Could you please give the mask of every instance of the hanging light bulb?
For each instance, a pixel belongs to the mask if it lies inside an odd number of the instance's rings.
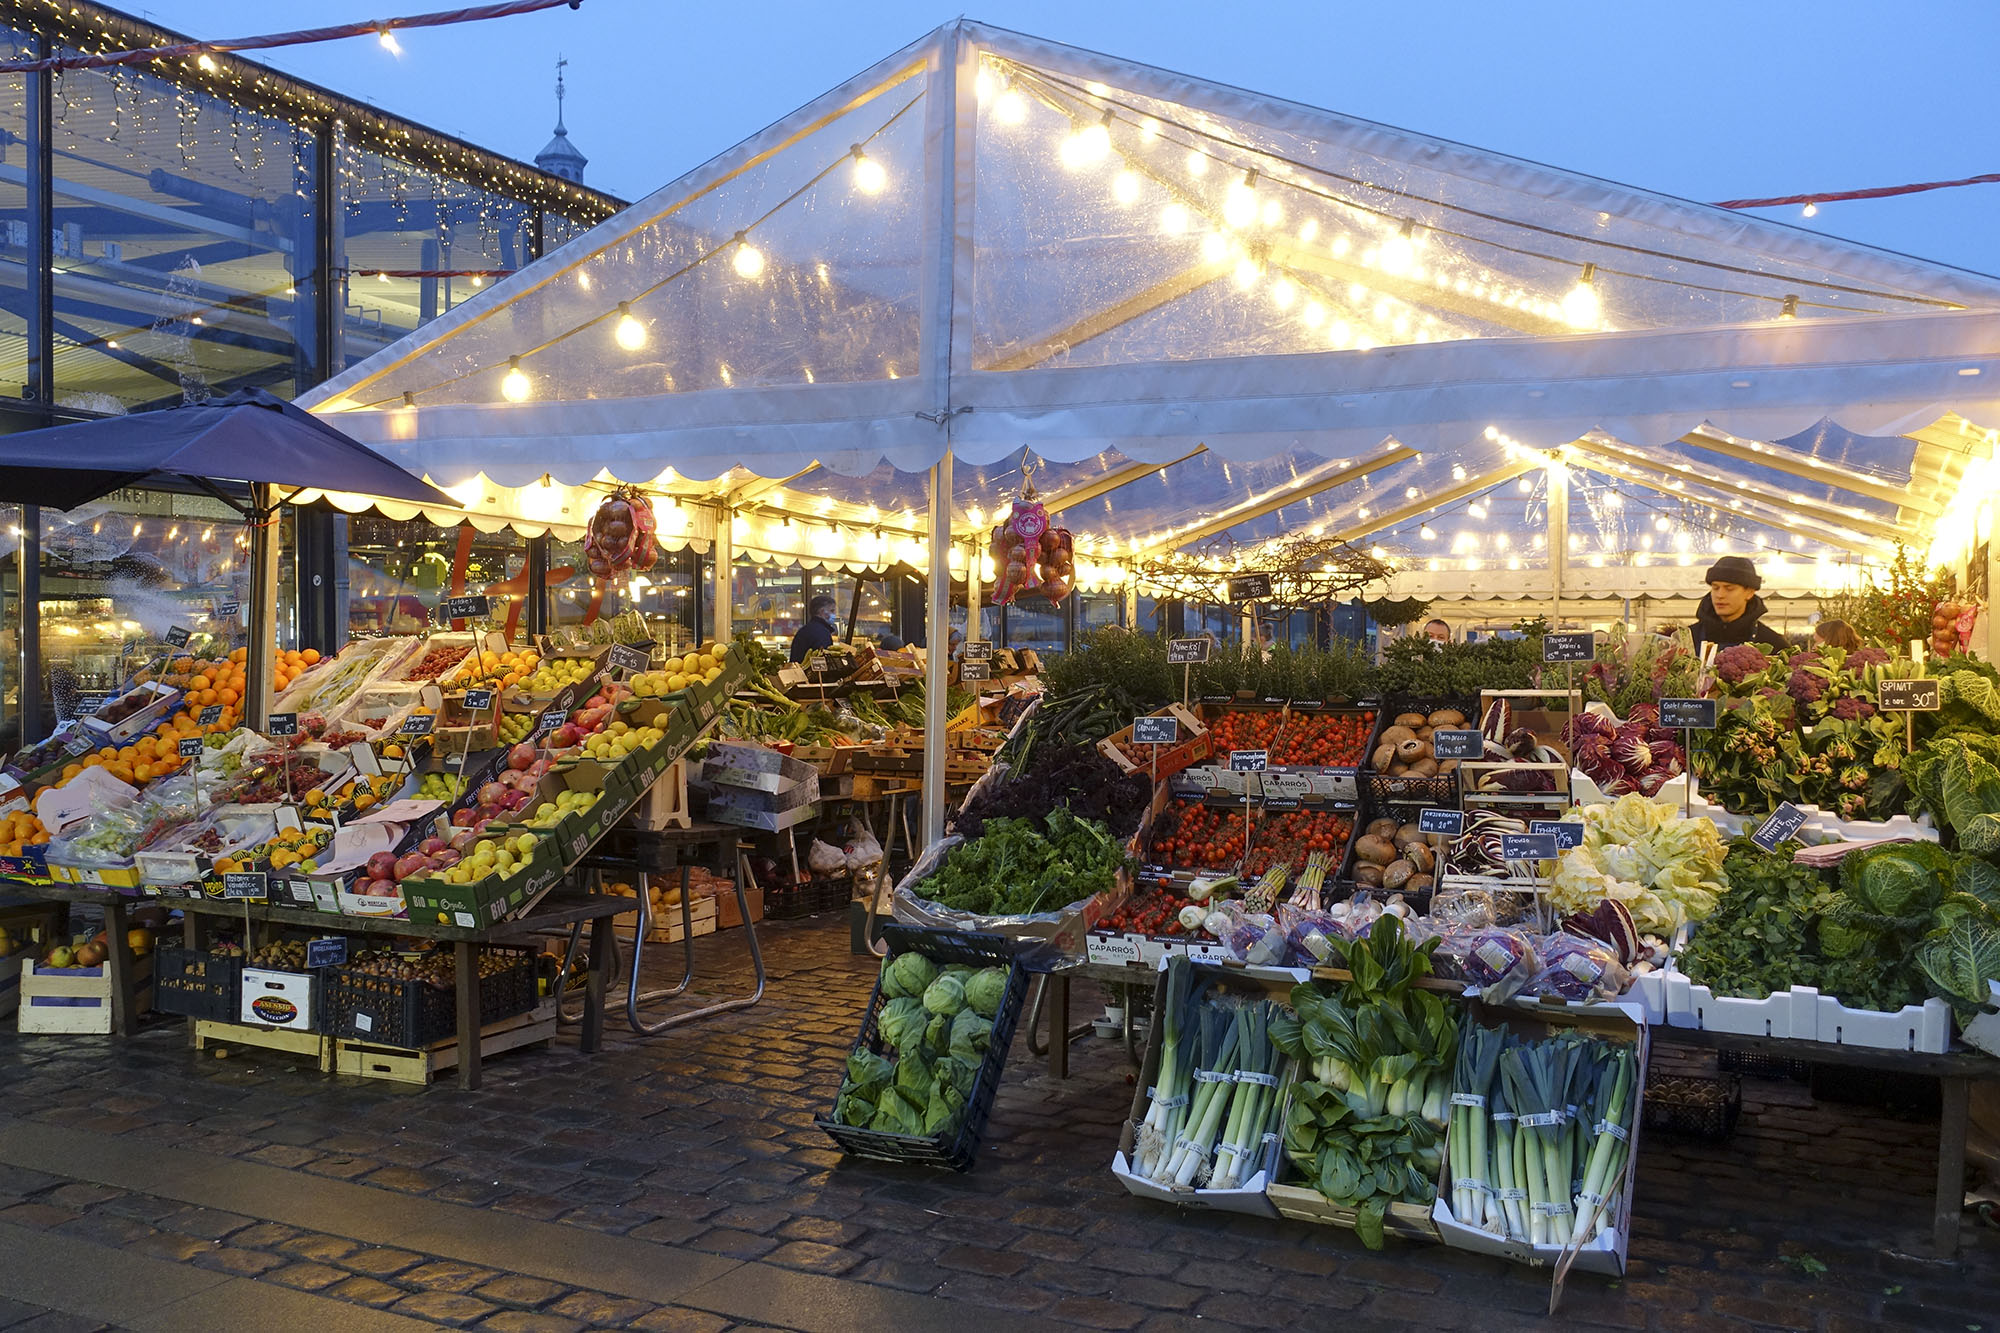
[[[1079,170],[1103,159],[1109,153],[1111,112],[1107,109],[1102,120],[1091,125],[1074,129],[1064,140],[1059,153],[1063,165],[1070,170]]]
[[[472,284],[475,288],[479,288],[483,287],[483,277],[477,273],[472,276]]]
[[[1477,519],[1483,519],[1487,517],[1488,511],[1484,504],[1475,502],[1467,508],[1469,515]]]
[[[1419,528],[1419,536],[1424,540],[1428,541],[1436,539],[1437,535],[1436,531],[1427,522]]]
[[[197,58],[198,67],[204,72],[211,74],[217,72],[218,65],[211,55],[205,52]]]
[[[1240,290],[1246,291],[1255,286],[1260,276],[1260,267],[1257,261],[1248,255],[1238,260],[1233,273],[1234,284]]]
[[[403,51],[392,30],[385,25],[378,30],[378,37],[381,45],[394,56],[400,57]]]
[[[519,365],[519,356],[510,357],[510,369],[502,381],[501,386],[502,395],[507,401],[518,403],[528,399],[532,392],[532,384]]]
[[[1319,301],[1310,299],[1305,302],[1301,312],[1301,318],[1308,328],[1318,328],[1324,321],[1326,317],[1326,309]]]
[[[887,184],[887,173],[881,163],[866,154],[861,144],[857,143],[851,146],[851,153],[854,159],[852,178],[855,188],[868,195],[880,194]]]
[[[1415,225],[1413,219],[1405,219],[1396,235],[1384,242],[1378,251],[1377,264],[1383,271],[1392,275],[1405,274],[1415,262]]]
[[[738,275],[744,278],[754,280],[763,273],[765,266],[764,256],[757,248],[750,244],[742,231],[735,234],[736,249],[733,259],[733,266]]]
[[[1163,233],[1172,236],[1183,235],[1190,229],[1191,217],[1186,205],[1174,201],[1163,208],[1160,215],[1160,226]]]
[[[1293,305],[1297,295],[1296,285],[1287,277],[1281,275],[1271,284],[1270,295],[1273,305],[1280,310],[1287,310]]]
[[[1189,149],[1186,160],[1186,168],[1190,176],[1199,178],[1205,175],[1209,168],[1209,158],[1198,149]]]
[[[1811,218],[1817,215],[1818,209],[1816,203],[1809,202],[1804,205],[1802,212],[1803,216],[1807,218]]]
[[[1141,181],[1137,173],[1128,169],[1122,169],[1113,177],[1112,192],[1114,201],[1121,206],[1129,207],[1137,202],[1141,188]]]
[[[1583,329],[1597,327],[1601,317],[1601,303],[1594,287],[1595,265],[1587,262],[1583,267],[1578,283],[1565,296],[1561,304],[1562,315],[1566,323],[1575,328]]]
[[[630,313],[629,303],[620,302],[618,306],[619,318],[614,329],[615,340],[620,348],[627,351],[639,351],[647,342],[646,328]]]
[[[1795,295],[1785,295],[1778,318],[1782,320],[1791,321],[1797,319],[1799,298]]]
[[[1518,491],[1522,494],[1531,494],[1533,490],[1533,483],[1529,478],[1523,477],[1518,481],[1517,486]]]
[[[1224,221],[1230,227],[1237,230],[1245,230],[1256,221],[1258,214],[1258,201],[1255,189],[1257,174],[1256,168],[1250,168],[1241,181],[1231,183],[1226,192],[1223,208]]]
[[[1210,263],[1219,263],[1228,256],[1232,244],[1222,234],[1215,232],[1206,232],[1201,239],[1201,254],[1204,261]]]
[[[1025,121],[1028,109],[1026,101],[1022,94],[1010,86],[1002,91],[994,101],[993,107],[996,120],[1002,124],[1012,126],[1020,125]]]

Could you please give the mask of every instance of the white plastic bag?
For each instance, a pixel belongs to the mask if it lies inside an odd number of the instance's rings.
[[[847,867],[847,858],[844,851],[815,838],[808,854],[808,865],[815,876],[823,877],[842,873]]]
[[[883,849],[878,840],[865,828],[855,825],[850,827],[849,837],[845,848],[846,866],[850,871],[865,872],[879,865],[883,858]]]

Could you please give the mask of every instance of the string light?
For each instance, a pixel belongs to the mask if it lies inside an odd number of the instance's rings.
[[[646,328],[631,314],[628,302],[619,302],[618,309],[620,317],[614,328],[614,337],[619,347],[627,351],[639,351],[647,342]]]
[[[380,43],[390,54],[399,58],[403,54],[402,49],[393,32],[389,27],[385,26],[380,29],[378,34]]]
[[[532,384],[520,366],[520,357],[510,357],[509,370],[501,384],[502,395],[507,401],[517,403],[527,400],[532,394]]]
[[[1597,327],[1601,318],[1601,304],[1594,286],[1595,264],[1585,263],[1578,282],[1565,296],[1561,304],[1561,312],[1566,323],[1580,329]]]
[[[1817,203],[1809,202],[1804,205],[1802,212],[1804,217],[1809,218],[1815,217],[1818,212]]]
[[[1790,321],[1797,319],[1799,297],[1795,295],[1787,295],[1784,298],[1778,319]]]
[[[1025,121],[1028,109],[1026,100],[1020,92],[1010,87],[1001,92],[994,102],[994,112],[996,120],[1003,125],[1018,126]]]
[[[1175,202],[1167,205],[1163,208],[1160,217],[1160,225],[1163,233],[1170,236],[1184,235],[1191,227],[1191,214],[1183,203]]]
[[[1418,535],[1425,541],[1436,540],[1437,534],[1430,524],[1426,523],[1420,527]]]
[[[866,154],[861,144],[857,143],[850,148],[853,158],[852,178],[854,186],[864,194],[873,195],[881,193],[886,186],[888,178],[886,170],[881,163]]]
[[[745,279],[756,280],[765,270],[765,259],[761,252],[749,242],[742,231],[735,234],[736,248],[733,260],[733,266],[737,274]]]
[[[1095,164],[1108,154],[1110,147],[1109,125],[1112,113],[1107,109],[1102,120],[1073,130],[1064,140],[1059,151],[1059,158],[1065,168],[1074,171]]]
[[[212,56],[203,52],[197,59],[197,66],[205,73],[214,74],[218,71],[219,66]]]
[[[1112,192],[1114,201],[1121,206],[1128,207],[1137,202],[1141,188],[1141,181],[1137,173],[1129,169],[1122,169],[1113,177]]]
[[[1397,233],[1382,244],[1377,255],[1377,264],[1384,272],[1397,276],[1407,273],[1415,263],[1415,225],[1413,219],[1404,219]]]
[[[1258,200],[1256,194],[1256,169],[1249,169],[1241,181],[1231,183],[1226,193],[1223,208],[1223,217],[1226,224],[1234,230],[1246,230],[1255,222],[1258,214]]]

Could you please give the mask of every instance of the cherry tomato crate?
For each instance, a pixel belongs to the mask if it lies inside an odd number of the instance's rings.
[[[1211,745],[1206,726],[1198,715],[1178,704],[1171,704],[1149,716],[1171,717],[1179,723],[1180,740],[1175,744],[1166,746],[1136,745],[1132,743],[1134,727],[1130,726],[1098,742],[1098,750],[1124,774],[1146,773],[1160,781],[1211,758]],[[1150,757],[1157,748],[1157,760]],[[1134,760],[1133,753],[1142,757]]]
[[[931,1136],[900,1135],[836,1123],[830,1114],[816,1118],[814,1123],[850,1155],[966,1171],[973,1166],[1002,1076],[1016,1026],[1026,1005],[1027,971],[1017,958],[1014,942],[1002,936],[888,924],[882,928],[891,956],[913,950],[939,964],[961,963],[977,967],[1001,966],[1009,969],[1006,992],[995,1016],[989,1044],[956,1129]],[[884,1001],[879,974],[855,1049],[883,1053],[878,1024]]]

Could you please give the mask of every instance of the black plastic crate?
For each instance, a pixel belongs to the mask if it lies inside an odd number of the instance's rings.
[[[1010,968],[1006,992],[995,1017],[990,1043],[967,1100],[966,1110],[955,1130],[931,1136],[904,1136],[836,1123],[830,1116],[817,1117],[814,1123],[850,1155],[967,1171],[974,1163],[1003,1073],[1014,1032],[1026,1004],[1027,973],[1016,957],[1012,941],[989,934],[923,929],[890,923],[883,930],[892,955],[913,950],[940,964],[961,963],[979,967],[1002,966]],[[879,974],[856,1047],[880,1054],[885,1050],[876,1026],[884,1001]]]
[[[1675,1076],[1648,1077],[1642,1111],[1644,1129],[1718,1141],[1733,1134],[1742,1109],[1742,1093],[1740,1076],[1713,1077]]]
[[[1811,1067],[1806,1061],[1760,1053],[1722,1049],[1717,1052],[1717,1066],[1720,1071],[1737,1073],[1749,1077],[1805,1083],[1810,1076]]]
[[[1935,1076],[1841,1065],[1813,1064],[1806,1079],[1813,1100],[1935,1116],[1941,1108],[1940,1086]]]
[[[416,1050],[453,1038],[457,1029],[456,988],[418,979],[379,977],[347,967],[328,971],[325,995],[330,1030],[336,1037]],[[535,949],[497,945],[483,947],[481,952],[511,955],[512,965],[481,979],[480,1027],[534,1010],[537,1000]]]
[[[177,946],[159,946],[154,961],[154,1008],[162,1012],[182,1015],[188,1018],[232,1023],[239,1021],[242,975],[245,961],[241,955],[223,955]]]

